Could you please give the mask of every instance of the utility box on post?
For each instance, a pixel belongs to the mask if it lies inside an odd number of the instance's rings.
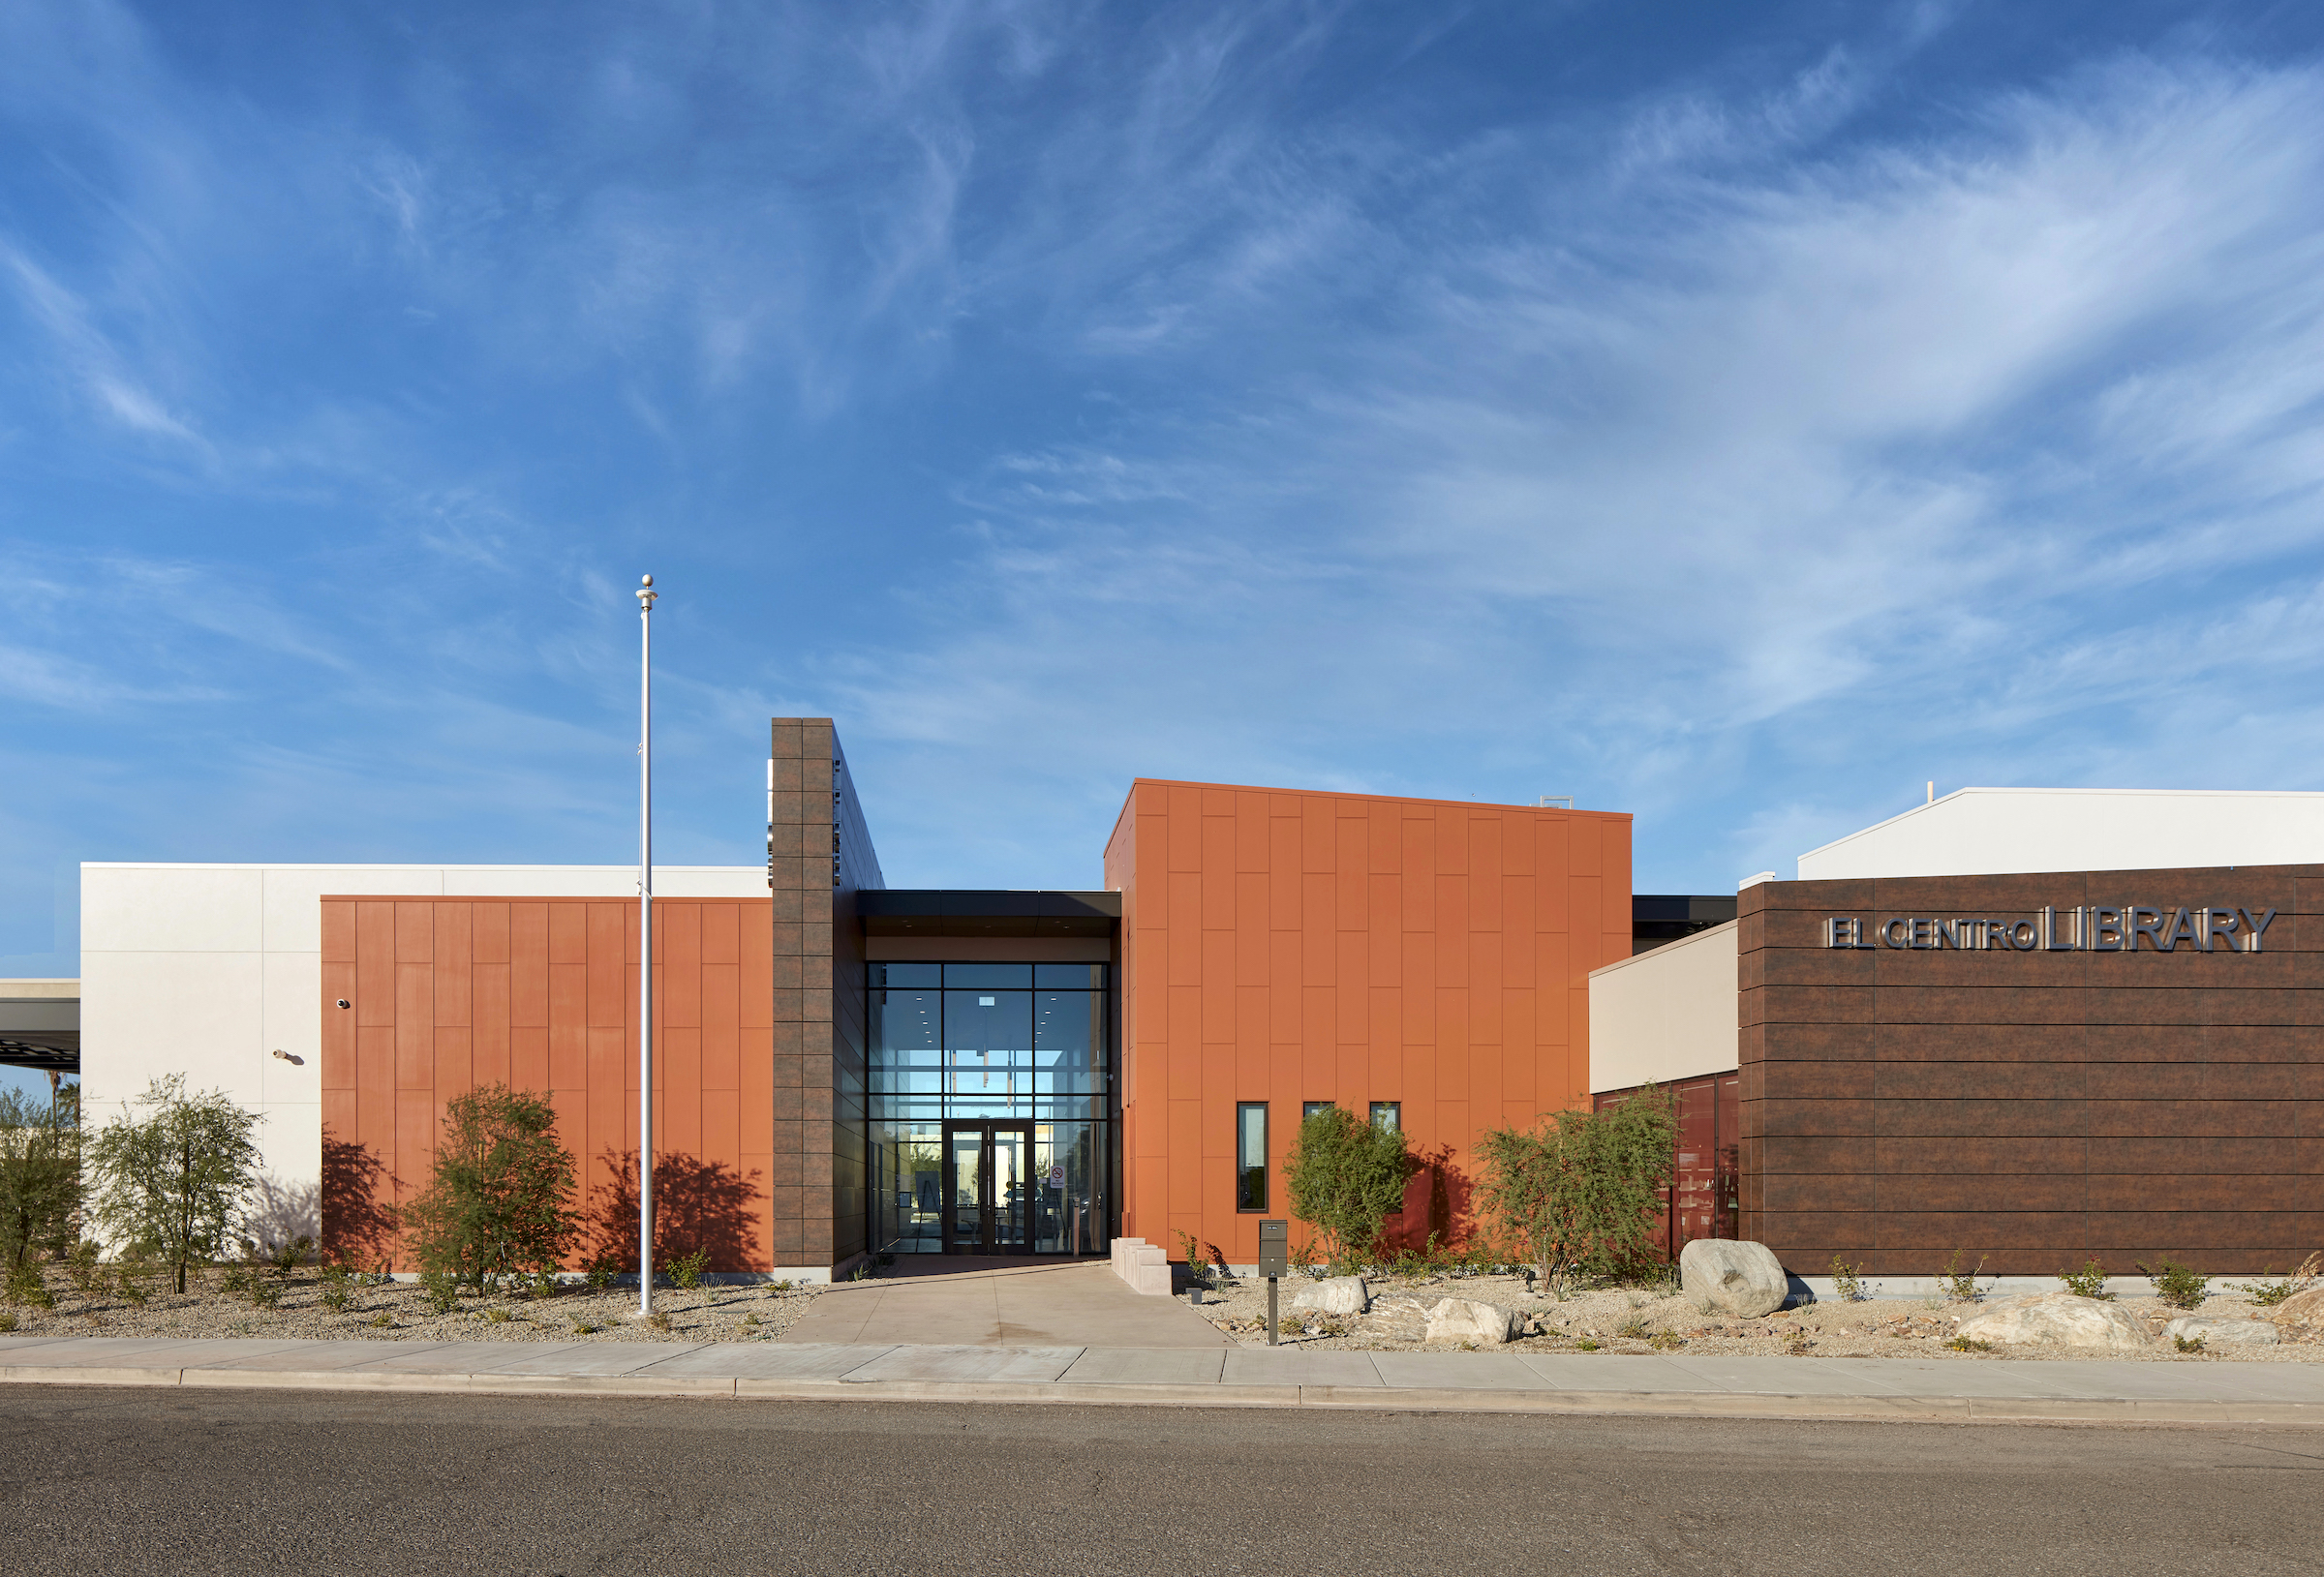
[[[1259,1246],[1258,1276],[1273,1279],[1288,1275],[1288,1222],[1283,1220],[1262,1220],[1259,1224]]]
[[[1259,1224],[1259,1253],[1258,1273],[1268,1283],[1268,1326],[1269,1347],[1279,1344],[1278,1306],[1278,1279],[1288,1273],[1288,1222],[1283,1220],[1262,1220]]]

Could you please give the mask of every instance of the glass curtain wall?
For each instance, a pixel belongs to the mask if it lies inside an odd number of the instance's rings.
[[[874,1244],[888,1252],[1103,1253],[1106,1247],[1111,1149],[1107,1092],[1111,1054],[1110,967],[1103,964],[890,963],[870,965],[872,1226]]]

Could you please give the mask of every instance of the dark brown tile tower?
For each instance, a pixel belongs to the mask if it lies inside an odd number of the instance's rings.
[[[1744,1237],[1768,1243],[1795,1275],[1825,1275],[1835,1254],[1881,1274],[1930,1274],[1956,1249],[1991,1273],[2047,1275],[2095,1257],[2114,1274],[2164,1253],[2217,1274],[2296,1262],[2324,1239],[2324,865],[1756,884],[1741,895],[1739,937]],[[2253,953],[2231,931],[2207,949],[2182,935],[2167,952],[2143,935],[2135,952],[2049,949],[2072,935],[2072,909],[2124,904],[2277,912]],[[2038,925],[2045,906],[2059,917],[2048,936],[1987,948],[1888,946],[1880,929],[1892,918]],[[1860,945],[1831,946],[1834,917],[1861,921]]]
[[[830,1266],[840,1274],[865,1250],[866,1042],[863,941],[854,899],[858,890],[885,885],[831,718],[777,718],[772,721],[767,878],[773,902],[774,1162],[771,1194],[773,1258],[780,1266]]]

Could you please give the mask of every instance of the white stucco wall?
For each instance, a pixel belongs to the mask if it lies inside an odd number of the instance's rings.
[[[259,1134],[276,1224],[286,1235],[316,1230],[320,1178],[320,898],[326,894],[534,896],[635,896],[635,866],[245,864],[89,863],[81,865],[81,1054],[84,1122],[102,1125],[162,1074],[182,1073],[195,1088],[219,1088],[263,1117]],[[767,893],[762,866],[656,866],[657,895],[760,897]],[[278,1048],[300,1060],[291,1064],[271,1055]]]
[[[1589,973],[1590,1089],[1593,1094],[1737,1069],[1739,1054],[1737,922],[1730,921]]]
[[[2294,864],[2324,862],[2324,792],[1966,788],[1798,857],[1798,879],[1813,880]]]

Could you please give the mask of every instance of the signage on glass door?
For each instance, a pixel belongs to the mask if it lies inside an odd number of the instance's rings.
[[[1890,916],[1875,924],[1859,917],[1832,916],[1823,925],[1824,946],[1839,950],[2008,951],[2127,953],[2189,951],[2256,954],[2263,952],[2264,937],[2278,911],[2214,905],[2167,907],[2094,905],[2064,909],[2044,907],[2028,918]]]

